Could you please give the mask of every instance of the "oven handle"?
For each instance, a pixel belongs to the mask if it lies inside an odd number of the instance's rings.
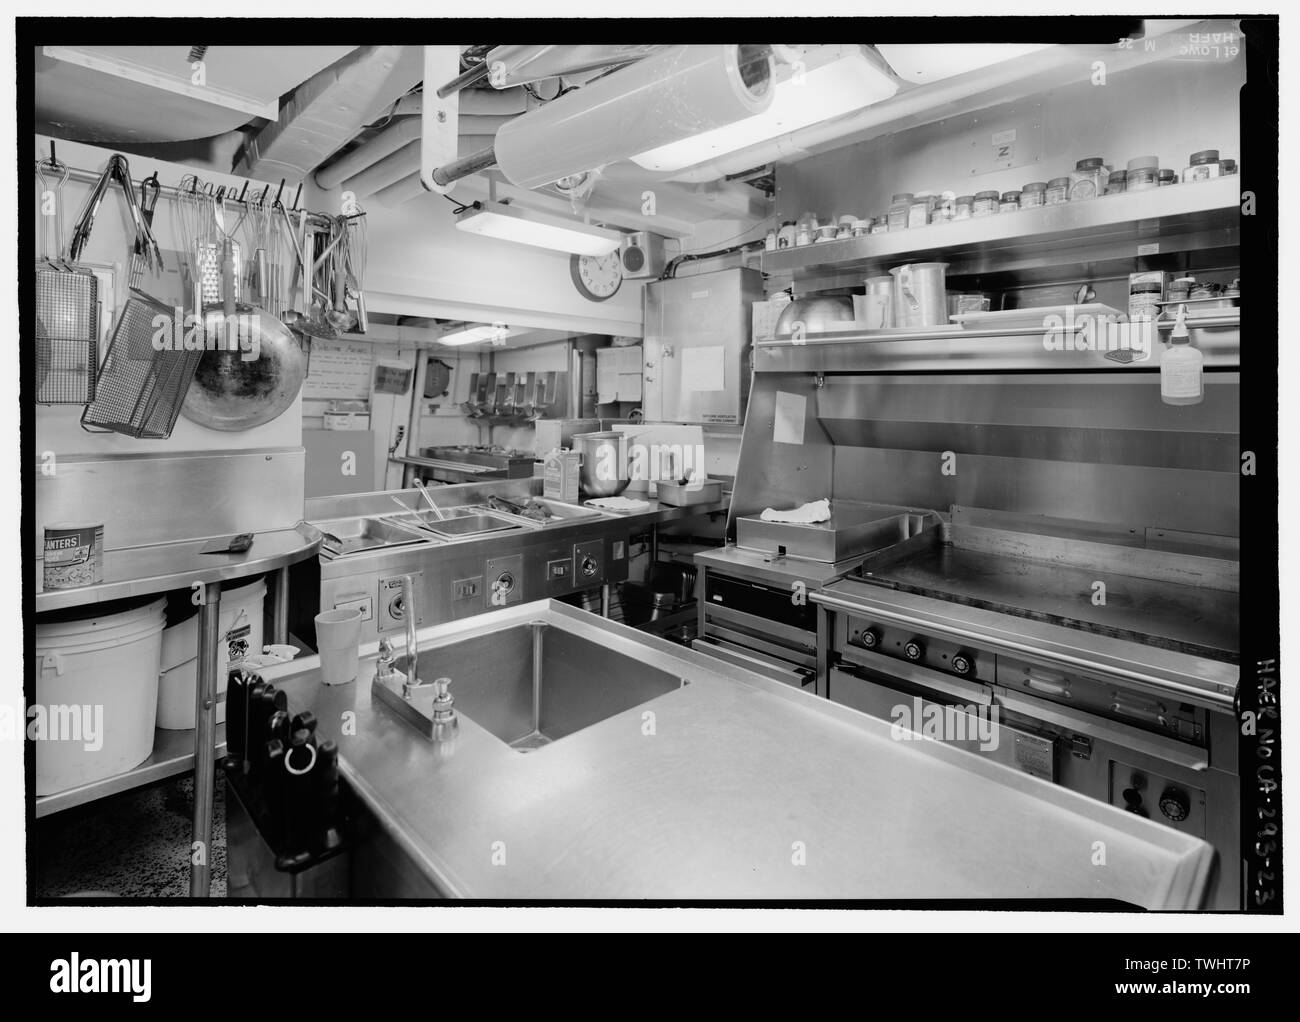
[[[690,645],[692,649],[775,680],[803,689],[816,678],[815,672],[810,671],[805,675],[796,670],[758,656],[744,654],[708,641],[703,638],[695,638]]]
[[[1208,702],[1217,708],[1232,710],[1235,693],[1214,692],[1125,668],[1101,664],[1085,658],[1044,650],[1041,646],[1018,642],[989,634],[929,620],[919,625],[914,615],[884,608],[874,604],[867,608],[829,593],[814,592],[809,595],[814,602],[835,609],[860,615],[867,615],[911,627],[940,633],[984,646],[989,646],[1075,668],[1103,677],[1123,678],[1143,686]]]

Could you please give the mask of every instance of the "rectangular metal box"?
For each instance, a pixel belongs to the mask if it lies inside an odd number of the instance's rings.
[[[749,388],[752,303],[764,298],[761,272],[749,268],[735,268],[702,275],[651,282],[644,287],[645,336],[643,345],[644,373],[644,411],[647,421],[712,424],[738,424],[743,422]]]

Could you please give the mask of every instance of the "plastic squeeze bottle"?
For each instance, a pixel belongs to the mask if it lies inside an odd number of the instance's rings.
[[[1172,331],[1169,344],[1162,357],[1160,365],[1161,398],[1165,403],[1173,405],[1191,405],[1200,403],[1203,399],[1203,354],[1191,345],[1186,324],[1186,306],[1180,306],[1177,319]]]

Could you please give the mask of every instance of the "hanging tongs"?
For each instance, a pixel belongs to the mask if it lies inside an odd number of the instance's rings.
[[[138,253],[151,271],[155,265],[160,271],[163,266],[160,248],[137,203],[134,186],[126,158],[118,154],[113,154],[87,200],[73,234],[69,249],[69,257],[73,262],[77,260],[89,238],[94,222],[110,183],[116,179],[123,190],[136,234],[132,247],[133,253]]]

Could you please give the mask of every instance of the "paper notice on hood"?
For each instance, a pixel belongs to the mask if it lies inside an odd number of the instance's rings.
[[[685,347],[681,352],[681,369],[682,389],[688,391],[721,391],[725,389],[724,376],[725,354],[726,350],[724,346]]]
[[[802,445],[804,441],[806,406],[807,400],[805,396],[786,392],[776,391],[775,412],[773,431],[773,441],[777,443]]]

